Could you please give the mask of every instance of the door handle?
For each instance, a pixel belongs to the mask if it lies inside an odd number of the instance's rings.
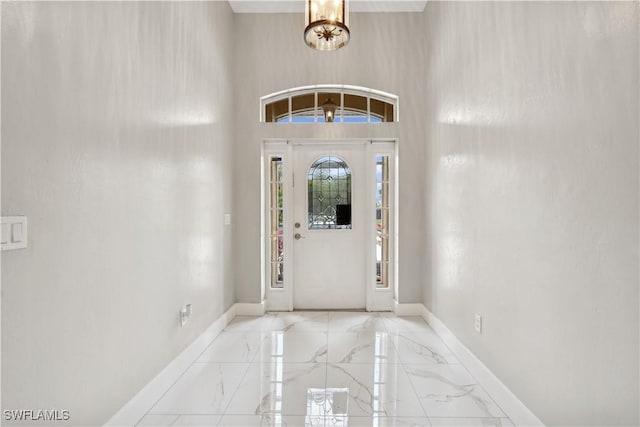
[[[294,237],[296,241],[297,240],[301,240],[299,239],[304,238],[300,233],[295,233]]]

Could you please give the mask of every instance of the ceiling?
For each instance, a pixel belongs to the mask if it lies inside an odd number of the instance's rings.
[[[304,0],[228,0],[232,8],[235,13],[304,13],[305,4]],[[349,5],[350,12],[423,12],[427,1],[406,0],[350,0]]]

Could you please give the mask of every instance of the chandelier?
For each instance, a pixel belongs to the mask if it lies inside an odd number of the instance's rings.
[[[350,32],[348,26],[348,7],[347,0],[306,0],[305,15],[305,21],[306,27],[304,33],[304,38],[307,45],[315,49],[323,51],[329,51],[338,49],[344,46],[348,43],[350,36]]]

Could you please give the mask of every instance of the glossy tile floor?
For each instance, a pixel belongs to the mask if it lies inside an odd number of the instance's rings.
[[[261,317],[236,317],[153,407],[137,425],[142,426],[301,426],[310,427],[341,426],[514,426],[509,419],[421,317],[398,317],[389,313],[339,312],[292,312],[288,313],[270,313]]]

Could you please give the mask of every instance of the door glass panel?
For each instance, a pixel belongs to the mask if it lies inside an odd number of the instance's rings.
[[[376,156],[376,284],[377,288],[387,288],[389,285],[389,211],[390,207],[389,198],[389,156]]]
[[[284,283],[283,269],[284,265],[284,252],[283,229],[284,216],[283,207],[283,163],[281,157],[271,157],[270,164],[269,208],[270,220],[270,261],[271,283],[271,288],[282,288]]]
[[[352,229],[351,212],[351,171],[346,162],[338,157],[326,156],[315,161],[308,171],[308,230],[333,229]]]

